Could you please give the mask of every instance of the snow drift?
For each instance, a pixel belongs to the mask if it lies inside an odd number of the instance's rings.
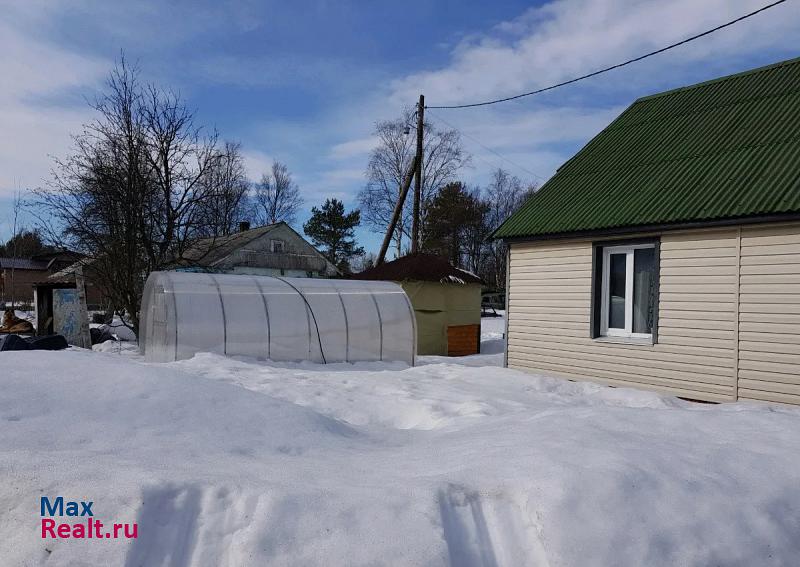
[[[414,369],[401,364],[270,364],[206,354],[178,363],[151,365],[121,354],[71,351],[59,353],[6,353],[0,396],[0,555],[3,565],[120,565],[133,566],[350,565],[557,566],[792,565],[800,551],[800,411],[746,403],[710,407],[646,393],[539,377],[485,365],[500,362],[502,355],[470,357],[458,364],[431,357]],[[93,500],[96,515],[114,521],[139,523],[137,540],[52,540],[39,537],[39,499],[43,494]]]

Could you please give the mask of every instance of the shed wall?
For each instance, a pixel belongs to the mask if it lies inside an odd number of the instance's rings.
[[[596,380],[613,385],[642,387],[707,401],[756,399],[800,404],[800,223],[780,226],[758,225],[726,229],[677,232],[660,235],[661,246],[658,339],[655,345],[635,345],[590,338],[592,267],[592,240],[549,241],[511,244],[510,257],[510,285],[508,302],[508,366],[569,378]]]
[[[417,352],[421,355],[440,355],[444,356],[448,355],[447,326],[480,324],[481,284],[458,284],[417,281],[399,282],[408,296],[415,311],[417,327]]]
[[[740,269],[739,341],[739,398],[800,404],[800,225],[776,227],[749,227],[742,230]]]

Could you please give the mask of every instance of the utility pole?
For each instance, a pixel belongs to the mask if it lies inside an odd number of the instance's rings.
[[[419,239],[420,206],[423,164],[424,106],[424,95],[420,94],[417,110],[417,131],[415,183],[413,205],[411,254],[418,253]]]
[[[402,212],[403,206],[413,177],[416,171],[417,161],[416,156],[412,161],[403,181],[400,189],[400,193],[397,201],[376,262],[376,265],[380,265],[384,262],[386,254],[398,220]]]

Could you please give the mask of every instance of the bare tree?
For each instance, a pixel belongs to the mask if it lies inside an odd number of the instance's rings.
[[[11,297],[11,303],[14,308],[16,308],[15,286],[14,282],[15,270],[15,262],[18,257],[19,251],[19,238],[15,238],[18,236],[18,220],[22,205],[21,195],[19,191],[15,191],[12,204],[12,213],[13,217],[12,228],[11,250],[10,250],[12,261],[10,277]]]
[[[376,265],[377,255],[372,252],[365,252],[365,253],[353,256],[353,257],[350,261],[350,268],[353,273],[358,273],[372,268]]]
[[[532,195],[538,189],[534,183],[524,184],[521,179],[500,168],[493,173],[491,181],[484,191],[484,199],[488,206],[485,219],[487,236],[496,229]],[[480,271],[484,279],[493,286],[501,289],[505,287],[506,262],[506,247],[502,241],[492,240],[486,242],[486,255],[485,262]]]
[[[471,205],[469,210],[471,214],[463,225],[463,239],[464,243],[462,265],[475,274],[484,276],[487,263],[487,246],[493,245],[488,239],[492,230],[488,219],[493,204],[488,200],[483,198],[483,193],[480,188],[476,187],[469,190]]]
[[[195,221],[197,236],[218,237],[230,234],[237,230],[239,222],[252,220],[248,195],[249,185],[239,143],[226,142],[220,152],[219,161],[216,166],[209,169],[207,174],[199,181],[203,188],[201,193],[208,196],[202,203]]]
[[[176,257],[180,258],[187,249],[202,233],[199,229],[206,203],[213,197],[213,192],[202,183],[223,160],[217,146],[218,134],[214,131],[204,136],[202,127],[195,125],[193,112],[189,110],[179,95],[151,84],[146,87],[142,112],[144,119],[147,146],[146,159],[155,194],[148,202],[150,213],[161,221],[147,227],[147,237],[142,243],[151,264],[160,266]]]
[[[98,116],[73,137],[73,152],[65,159],[56,161],[49,186],[35,190],[36,210],[49,215],[41,224],[53,240],[91,256],[90,274],[107,296],[116,311],[126,313],[133,328],[138,332],[140,300],[144,283],[150,271],[161,269],[175,262],[204,232],[202,225],[207,206],[214,196],[206,181],[224,160],[217,146],[217,134],[204,135],[179,95],[152,85],[140,85],[138,68],[128,64],[123,56],[110,74],[105,91],[92,105]]]
[[[303,203],[297,184],[293,181],[292,176],[286,165],[274,160],[270,172],[263,174],[261,180],[255,186],[254,199],[255,211],[255,220],[260,224],[272,224],[283,221],[291,225],[296,221],[297,214]]]
[[[371,153],[366,173],[367,183],[359,194],[359,201],[365,223],[376,233],[385,233],[400,192],[401,184],[416,151],[415,137],[410,134],[412,123],[415,123],[413,110],[406,109],[400,119],[377,122],[374,133],[378,140],[378,145]],[[455,130],[441,131],[425,121],[423,141],[423,181],[421,191],[421,228],[426,226],[425,219],[431,200],[445,184],[454,180],[459,170],[471,161],[461,143],[460,134]],[[404,238],[410,238],[412,207],[412,199],[407,199],[404,209],[393,236],[397,255],[402,255]],[[422,233],[421,240],[426,239]]]
[[[142,110],[142,92],[137,68],[129,66],[123,57],[107,79],[107,92],[90,105],[99,116],[73,137],[73,151],[66,159],[56,159],[52,178],[48,186],[37,190],[33,210],[49,214],[50,218],[39,216],[41,224],[52,240],[93,257],[92,276],[108,296],[115,310],[135,314],[138,310],[139,294],[148,271],[148,260],[138,242],[140,237],[152,238],[151,220],[143,214],[156,194],[149,166],[146,127]]]

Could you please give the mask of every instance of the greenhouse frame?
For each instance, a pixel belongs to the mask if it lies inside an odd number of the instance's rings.
[[[416,352],[416,321],[410,301],[401,287],[391,282],[299,278],[183,272],[152,272],[146,282],[142,300],[140,328],[140,349],[148,362],[167,362],[191,358],[197,352],[209,352],[229,356],[242,356],[275,361],[309,361],[321,363],[375,361],[401,361],[413,366]]]

